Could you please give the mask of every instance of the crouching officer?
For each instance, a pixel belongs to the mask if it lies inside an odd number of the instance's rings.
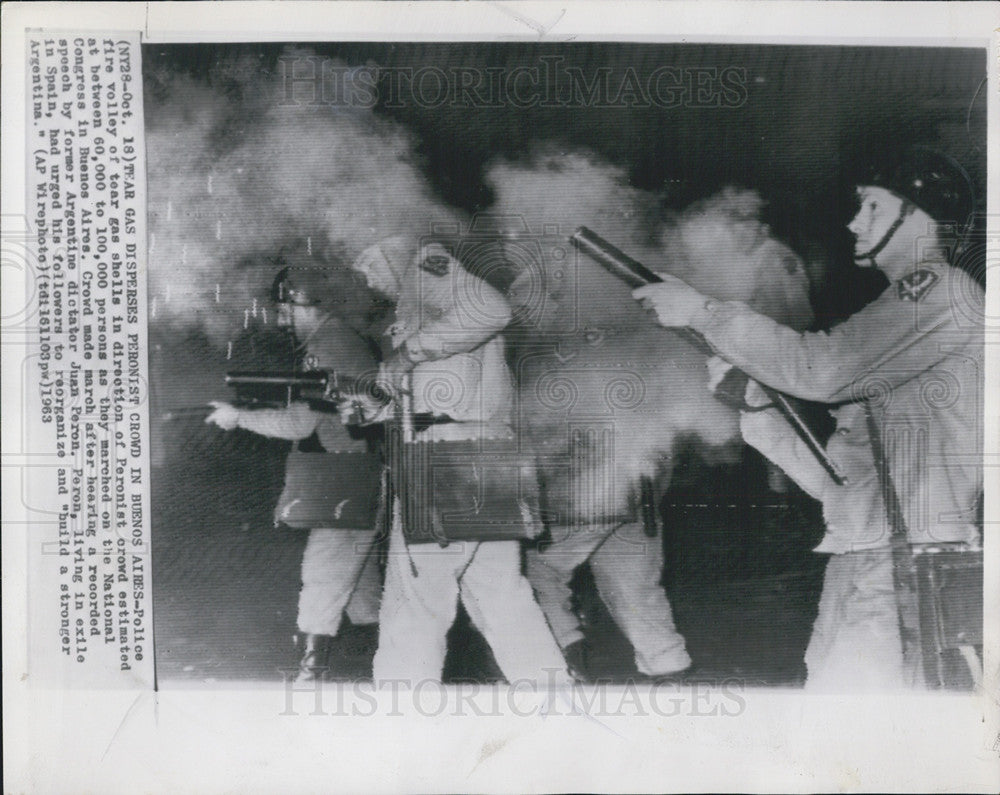
[[[366,628],[373,646],[382,586],[376,544],[376,512],[381,468],[366,439],[351,433],[334,413],[315,410],[307,402],[293,401],[286,408],[242,410],[227,403],[214,403],[215,411],[205,420],[227,430],[242,428],[265,436],[298,441],[298,449],[292,451],[286,463],[285,487],[275,511],[275,523],[310,530],[302,561],[297,621],[301,656],[299,680],[322,678],[345,611],[353,625]],[[378,365],[366,341],[343,320],[333,314],[333,291],[323,267],[304,265],[282,269],[274,279],[271,298],[277,305],[277,324],[295,335],[301,369],[329,371],[352,380],[373,373]]]
[[[848,228],[856,236],[855,261],[882,271],[891,283],[877,299],[829,331],[800,333],[778,324],[741,303],[710,300],[679,279],[666,275],[663,283],[639,288],[633,294],[668,327],[690,326],[703,334],[720,356],[766,386],[806,399],[843,405],[834,412],[838,427],[829,448],[855,458],[853,479],[845,490],[831,491],[821,482],[809,490],[823,498],[829,531],[821,549],[836,555],[829,566],[807,663],[810,680],[827,688],[851,688],[854,682],[876,681],[881,686],[916,684],[916,663],[905,668],[899,656],[893,609],[893,562],[899,569],[898,549],[919,551],[937,543],[978,546],[977,505],[982,492],[983,290],[968,274],[948,263],[957,245],[943,231],[956,228],[960,239],[974,207],[971,186],[965,172],[946,155],[917,148],[896,168],[857,188],[860,209]],[[768,452],[801,481],[804,474],[772,449]],[[772,428],[773,439],[759,442],[764,449],[782,445],[783,431]]]

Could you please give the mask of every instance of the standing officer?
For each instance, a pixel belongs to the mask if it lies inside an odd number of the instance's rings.
[[[355,528],[336,526],[342,498],[377,493],[375,483],[322,482],[324,458],[329,455],[367,453],[370,443],[359,436],[353,436],[334,414],[313,410],[307,402],[294,401],[285,408],[242,410],[224,402],[214,402],[215,411],[205,419],[225,430],[240,428],[266,436],[299,441],[300,450],[292,452],[286,465],[285,491],[276,511],[276,520],[300,526],[303,520],[328,521],[331,526],[312,526],[303,556],[297,621],[301,644],[300,680],[316,680],[326,671],[333,640],[339,633],[345,609],[353,625],[373,628],[376,624],[381,592],[381,582],[375,545],[377,530],[374,525]],[[322,268],[290,267],[281,270],[274,279],[271,296],[277,307],[277,324],[295,334],[304,368],[334,372],[340,377],[357,378],[375,371],[376,361],[366,342],[344,321],[332,313],[333,291]],[[316,501],[330,505],[329,511],[292,521],[292,514],[303,509],[298,503]],[[351,478],[379,479],[377,470],[355,468]],[[318,441],[319,448],[305,444],[301,440]]]
[[[419,245],[415,241],[400,237],[385,240],[363,252],[353,267],[366,278],[369,286],[396,302],[395,321],[388,331],[392,355],[383,365],[383,375],[399,401],[408,381],[415,414],[431,421],[415,435],[418,442],[459,442],[465,440],[512,440],[513,383],[505,358],[502,330],[510,323],[511,311],[502,295],[467,270],[439,244]],[[508,681],[528,680],[542,683],[569,684],[564,660],[521,569],[521,543],[516,540],[460,541],[442,547],[434,543],[407,544],[398,497],[395,501],[384,595],[379,617],[380,637],[374,664],[375,679],[440,680],[446,653],[446,634],[455,619],[458,599],[492,648],[498,665]],[[368,421],[388,420],[397,407],[369,407]]]
[[[963,271],[949,265],[948,239],[937,232],[949,223],[962,232],[973,207],[971,187],[962,169],[944,155],[919,148],[894,172],[857,189],[861,207],[849,227],[856,237],[856,262],[882,270],[891,284],[876,300],[828,332],[799,333],[778,324],[741,303],[711,301],[680,280],[666,275],[663,283],[639,288],[633,294],[668,327],[689,326],[703,333],[721,357],[772,388],[807,399],[846,405],[836,411],[837,432],[831,445],[862,459],[860,479],[825,506],[830,531],[821,549],[838,555],[828,570],[809,656],[810,677],[836,688],[866,677],[871,657],[884,664],[870,679],[905,684],[901,662],[890,658],[892,572],[888,548],[892,532],[905,533],[910,543],[959,542],[974,545],[980,540],[975,515],[982,490],[981,441],[984,294],[980,286]],[[880,648],[859,649],[865,634]],[[870,474],[878,478],[880,461],[885,474],[876,490]],[[874,466],[867,470],[868,449]],[[882,494],[885,505],[874,504]]]

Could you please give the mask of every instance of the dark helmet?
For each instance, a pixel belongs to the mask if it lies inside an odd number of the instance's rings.
[[[325,271],[320,267],[285,266],[275,277],[272,283],[270,294],[272,301],[279,304],[286,303],[301,306],[321,306],[329,296],[330,287]]]
[[[965,169],[953,158],[943,152],[924,146],[915,146],[906,151],[902,158],[892,166],[874,174],[864,183],[887,189],[905,199],[928,214],[935,222],[954,224],[957,237],[963,234],[975,210],[975,192],[972,181]]]

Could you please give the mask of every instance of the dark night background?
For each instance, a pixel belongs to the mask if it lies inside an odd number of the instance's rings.
[[[374,108],[414,131],[425,176],[443,201],[469,212],[489,209],[492,195],[482,179],[486,164],[499,155],[517,159],[539,142],[589,148],[626,169],[634,186],[663,193],[664,208],[680,208],[731,183],[757,189],[769,202],[766,220],[777,235],[813,264],[812,298],[820,325],[829,325],[874,297],[885,285],[877,275],[852,266],[846,223],[854,212],[852,188],[871,163],[885,162],[916,142],[936,146],[960,161],[982,193],[985,183],[985,52],[971,49],[576,43],[548,45],[473,42],[448,44],[309,44],[311,51],[355,65],[514,68],[554,54],[587,73],[610,66],[612,87],[629,66],[642,78],[660,66],[745,69],[746,101],[737,108],[504,107]],[[154,582],[158,677],[164,679],[276,678],[296,661],[291,645],[304,533],[273,530],[270,513],[280,490],[285,444],[240,431],[224,435],[193,417],[167,421],[155,435],[163,449],[154,450]],[[694,659],[708,670],[770,684],[795,684],[803,674],[801,659],[815,611],[825,557],[810,552],[823,533],[818,507],[793,488],[785,494],[770,490],[764,463],[749,451],[736,464],[712,465],[691,451],[663,504],[667,558],[665,582]],[[179,335],[151,329],[150,365],[154,391],[154,421],[181,396],[226,398],[225,389],[193,364],[214,356],[208,341],[196,332]],[[254,69],[276,70],[282,45],[198,45],[147,45],[143,51],[147,97],[155,97],[160,75],[181,73],[210,82],[220,64],[252,61]],[[596,673],[619,676],[632,672],[630,648],[602,611],[586,570],[574,582],[595,654]],[[459,625],[453,632],[448,675],[485,677],[494,674],[488,652],[476,634]],[[236,361],[226,362],[223,369],[258,368],[284,354],[275,338],[242,339]],[[363,669],[366,650],[344,649],[340,674],[349,675]],[[169,386],[180,372],[202,387],[186,391]]]

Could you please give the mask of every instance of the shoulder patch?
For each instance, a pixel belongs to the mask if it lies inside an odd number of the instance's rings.
[[[929,269],[919,269],[901,279],[897,283],[897,294],[899,299],[915,302],[921,301],[941,278],[937,273]]]
[[[421,269],[435,276],[444,276],[448,274],[449,270],[450,257],[446,254],[430,253],[425,256],[421,261],[420,265]]]

